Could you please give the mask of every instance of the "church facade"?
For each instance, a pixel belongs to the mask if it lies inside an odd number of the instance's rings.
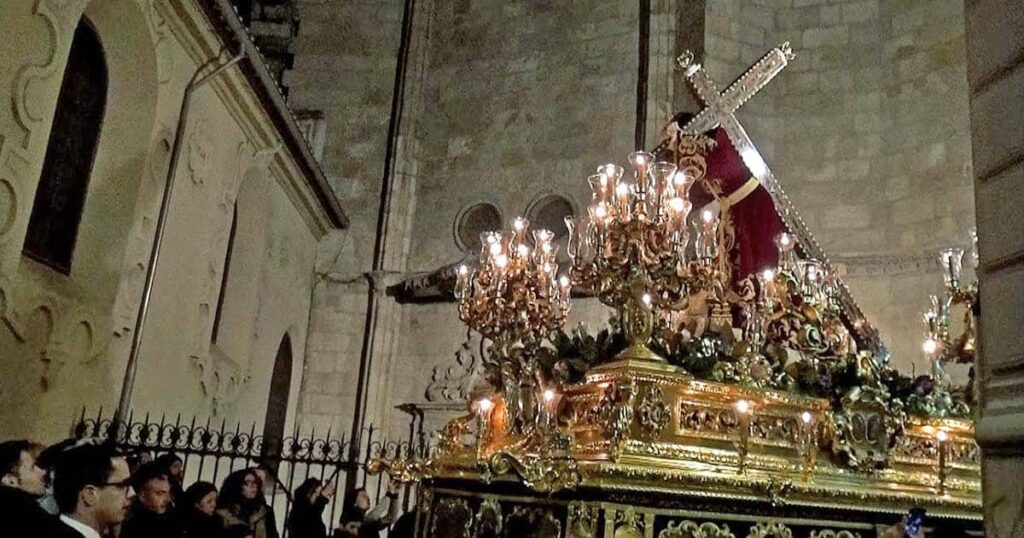
[[[223,7],[211,2],[41,2],[5,2],[1,17],[10,30],[0,68],[5,105],[0,113],[0,351],[3,361],[1,435],[53,439],[64,435],[77,414],[105,409],[108,417],[117,406],[144,296],[150,299],[141,341],[131,409],[137,414],[219,417],[283,430],[295,422],[303,373],[315,260],[320,239],[348,222],[251,42],[226,22]],[[145,285],[157,228],[163,227],[160,253],[150,288]],[[169,170],[173,170],[174,185],[163,223],[160,212]]]

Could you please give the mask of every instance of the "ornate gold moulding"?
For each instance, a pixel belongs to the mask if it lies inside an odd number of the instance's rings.
[[[498,433],[483,435],[477,445],[448,444],[428,462],[421,462],[414,474],[434,480],[465,479],[486,483],[518,482],[540,494],[560,491],[639,492],[694,498],[746,501],[773,506],[788,505],[831,510],[899,514],[914,506],[926,508],[930,516],[977,521],[981,519],[980,461],[971,420],[907,418],[900,433],[889,436],[882,419],[866,408],[852,423],[861,424],[841,439],[828,401],[796,394],[695,380],[662,363],[634,359],[613,362],[591,370],[584,382],[566,389],[559,415],[563,434],[538,432],[532,440],[505,438]],[[882,469],[858,467],[844,458],[867,453],[889,463]],[[494,418],[488,432],[501,432],[500,417]],[[736,408],[749,407],[745,415]]]

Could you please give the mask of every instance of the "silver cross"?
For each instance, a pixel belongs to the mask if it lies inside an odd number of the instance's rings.
[[[681,130],[687,134],[699,134],[721,126],[751,173],[764,187],[772,197],[776,211],[788,231],[797,237],[799,245],[807,256],[820,260],[831,269],[827,255],[817,242],[789,199],[779,185],[770,169],[734,113],[783,70],[794,57],[789,43],[783,43],[769,51],[722,92],[718,91],[717,87],[701,64],[695,63],[693,53],[688,50],[677,58],[678,65],[684,70],[685,78],[704,107]],[[836,277],[845,316],[862,347],[875,351],[880,351],[881,344],[877,330],[866,323],[866,318],[844,283]]]

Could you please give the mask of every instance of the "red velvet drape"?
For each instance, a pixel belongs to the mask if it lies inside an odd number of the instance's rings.
[[[778,252],[773,239],[785,229],[775,210],[773,200],[764,187],[759,185],[756,189],[730,208],[731,217],[736,233],[736,241],[731,253],[733,265],[733,280],[738,281],[752,273],[777,266]],[[743,186],[752,176],[723,129],[717,127],[712,134],[717,144],[707,157],[707,178],[720,178],[723,194],[727,196]],[[713,199],[711,195],[696,185],[692,193],[693,207],[701,207]]]

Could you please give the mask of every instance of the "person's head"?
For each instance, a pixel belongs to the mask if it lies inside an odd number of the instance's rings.
[[[320,495],[322,490],[322,485],[319,479],[313,478],[308,478],[295,490],[294,495],[295,502],[307,502],[311,504],[315,502]]]
[[[33,455],[33,444],[25,440],[0,442],[0,482],[5,486],[18,489],[30,494],[40,496],[44,494],[46,489],[46,473],[36,465],[36,459]]]
[[[251,468],[257,475],[261,483],[261,492],[265,495],[274,495],[275,479],[275,474],[263,463]]]
[[[111,447],[100,445],[85,445],[68,450],[60,455],[55,466],[54,493],[60,512],[74,517],[88,524],[92,524],[101,531],[124,520],[132,493],[131,478],[126,460]]]
[[[342,536],[355,538],[359,536],[359,533],[362,522],[361,515],[356,514],[351,511],[347,510],[342,513],[337,531]]]
[[[171,502],[171,485],[163,469],[154,463],[149,463],[139,467],[132,479],[139,503],[147,509],[158,514],[164,514]]]
[[[218,506],[227,508],[244,505],[249,505],[257,501],[262,489],[262,483],[257,473],[252,469],[244,469],[231,473],[223,482],[218,500]]]
[[[216,510],[217,504],[217,492],[216,487],[211,482],[200,481],[191,485],[185,492],[185,499],[180,504],[208,516],[213,516]]]
[[[167,453],[158,457],[154,460],[154,464],[158,466],[164,473],[170,482],[180,485],[183,480],[183,473],[184,467],[182,459],[173,453]]]
[[[352,490],[347,498],[350,499],[351,506],[357,508],[363,512],[366,512],[370,507],[370,498],[365,488],[357,488]]]

